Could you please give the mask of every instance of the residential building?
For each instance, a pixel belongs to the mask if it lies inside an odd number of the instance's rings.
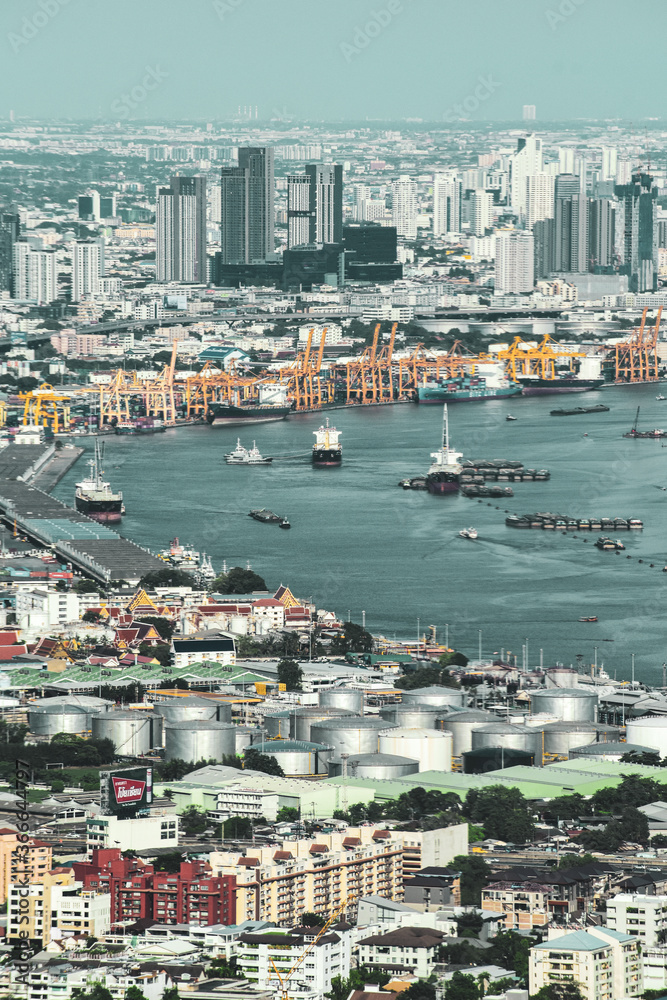
[[[273,258],[275,249],[274,226],[274,150],[270,147],[241,147],[238,152],[238,166],[221,168],[221,258],[223,264],[246,264],[259,263]]]
[[[174,658],[174,664],[177,669],[182,669],[193,663],[207,661],[211,661],[226,665],[234,665],[236,661],[235,641],[233,636],[229,633],[213,629],[209,629],[186,636],[187,638],[172,638],[172,651]]]
[[[7,938],[10,943],[15,943],[26,937],[31,942],[43,946],[49,943],[51,936],[52,912],[52,893],[54,893],[54,902],[60,898],[54,891],[62,886],[74,886],[74,876],[72,870],[63,868],[41,874],[38,879],[26,885],[24,878],[11,883],[8,888],[7,913]]]
[[[272,989],[277,996],[282,989],[282,979],[293,967],[298,966],[289,981],[289,996],[295,1000],[322,1000],[331,989],[332,981],[336,976],[346,980],[350,972],[351,940],[350,926],[344,923],[335,924],[317,941],[320,927],[299,927],[287,932],[267,930],[262,933],[242,933],[237,946],[237,961],[245,979],[261,988]]]
[[[358,956],[359,964],[389,972],[393,974],[410,972],[422,979],[426,979],[433,973],[439,950],[444,940],[443,933],[432,928],[404,926],[395,930],[363,938],[358,943]]]
[[[554,270],[555,223],[553,218],[547,218],[534,224],[532,228],[534,239],[534,267],[536,280],[548,278]]]
[[[201,926],[236,923],[235,879],[233,875],[215,875],[203,860],[183,861],[177,873],[155,872],[153,865],[145,865],[137,859],[122,857],[120,849],[93,850],[90,862],[74,862],[73,867],[77,880],[81,882],[84,889],[108,892],[111,897],[110,917],[112,926],[127,919],[147,919],[166,924],[195,924]]]
[[[88,820],[86,826],[86,836],[88,849],[108,848],[115,844],[122,850],[138,850],[159,847],[177,847],[179,840],[179,823],[177,813],[161,811],[157,814],[153,813],[149,816],[128,819],[115,816],[97,816]]]
[[[61,940],[72,936],[101,938],[110,931],[111,898],[110,893],[82,890],[82,884],[78,882],[53,886],[51,890],[51,913],[50,940]]]
[[[158,188],[156,208],[156,281],[161,282],[203,283],[207,281],[206,234],[206,178],[200,175],[190,176],[175,175],[171,177],[170,187]]]
[[[557,272],[584,273],[589,270],[589,221],[588,198],[581,188],[580,178],[574,174],[558,175],[555,182],[553,270]]]
[[[403,889],[403,896],[405,904],[421,912],[433,912],[445,906],[460,905],[460,872],[454,869],[443,867],[430,866],[416,872],[409,877],[404,878]]]
[[[524,105],[522,111],[522,117],[524,121],[534,121],[536,117],[536,105]]]
[[[477,236],[485,236],[487,231],[491,229],[493,224],[493,194],[484,190],[477,189],[470,192],[468,209],[470,224],[470,232]]]
[[[506,882],[494,882],[483,888],[481,898],[482,909],[505,915],[505,929],[522,931],[531,930],[535,927],[547,926],[551,918],[549,904],[551,897],[551,887],[537,881],[518,884]]]
[[[534,271],[535,261],[534,238],[532,233],[517,231],[503,231],[496,234],[496,255],[494,276],[495,286],[495,294],[522,294],[532,292],[534,285]]]
[[[78,198],[78,215],[79,219],[87,221],[99,221],[101,217],[101,202],[100,193],[96,190],[91,190]]]
[[[308,244],[310,240],[310,177],[304,173],[287,175],[287,204],[288,248]]]
[[[13,244],[13,298],[20,300],[33,302],[38,305],[47,304],[56,300],[58,295],[56,251],[36,248],[26,241],[20,240]]]
[[[104,275],[105,268],[104,259],[104,240],[79,240],[74,242],[72,253],[72,301],[77,302],[84,296],[99,296],[101,291],[101,279]]]
[[[617,149],[609,147],[603,147],[601,153],[601,163],[600,180],[604,181],[609,180],[615,180],[617,175],[618,163],[618,156]]]
[[[461,227],[461,196],[462,188],[461,181],[453,177],[436,174],[433,179],[433,236],[441,236],[451,232],[459,232]]]
[[[36,587],[32,589],[18,588],[16,595],[16,620],[20,628],[48,629],[54,625],[77,621],[80,616],[80,602],[77,594],[72,591],[61,592],[54,589],[43,587]]]
[[[657,194],[657,188],[651,175],[638,172],[632,174],[631,183],[617,186],[616,193],[620,201],[623,212],[622,235],[623,259],[621,272],[629,275],[629,291],[634,292],[656,291],[658,286]]]
[[[589,203],[589,229],[590,269],[597,272],[612,270],[616,264],[616,201],[611,198],[592,198]]]
[[[667,946],[661,945],[659,946],[643,946],[641,955],[642,959],[643,986],[645,991],[652,990],[666,991],[667,987]]]
[[[392,185],[392,223],[396,229],[397,235],[410,240],[417,239],[417,205],[416,184],[409,176],[403,175]]]
[[[8,828],[0,828],[0,903],[4,903],[7,899],[9,885],[19,873],[21,878],[33,882],[38,882],[51,870],[52,862],[52,846],[43,842],[32,839],[25,843],[19,841],[16,831]]]
[[[0,212],[0,292],[12,292],[13,286],[13,245],[18,241],[20,233],[20,218],[17,213],[7,212]]]
[[[508,161],[510,205],[513,212],[522,218],[526,216],[527,185],[526,181],[527,177],[543,173],[542,140],[533,134],[518,138],[516,152],[510,156]]]
[[[108,344],[108,337],[103,334],[83,334],[71,332],[53,333],[50,338],[51,344],[56,351],[66,356],[90,356],[101,353],[105,350]]]
[[[554,212],[554,201],[555,179],[553,175],[545,173],[528,176],[526,180],[527,187],[526,198],[526,228],[532,230],[535,223],[547,219],[552,219]]]
[[[622,933],[638,938],[643,945],[650,946],[667,943],[663,938],[667,938],[667,896],[626,893],[620,893],[607,900],[607,926]]]
[[[306,164],[304,174],[289,175],[287,179],[288,189],[288,207],[287,211],[288,229],[288,247],[310,244],[323,244],[340,243],[342,239],[342,199],[343,187],[342,164]]]
[[[532,996],[543,987],[573,981],[579,985],[586,1000],[622,1000],[627,997],[640,996],[643,991],[641,960],[638,940],[609,928],[590,927],[586,930],[560,934],[531,948],[529,962],[529,991]]]

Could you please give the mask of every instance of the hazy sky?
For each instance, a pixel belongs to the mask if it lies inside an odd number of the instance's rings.
[[[13,109],[17,116],[53,117],[214,119],[230,117],[240,105],[257,105],[260,119],[278,116],[309,119],[418,118],[436,121],[459,116],[460,106],[471,120],[517,120],[523,104],[536,104],[538,119],[667,117],[659,40],[667,20],[665,0],[476,0],[170,0],[1,0],[0,119]],[[657,42],[652,55],[648,43]]]

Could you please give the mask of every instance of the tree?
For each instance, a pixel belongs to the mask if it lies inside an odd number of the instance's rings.
[[[436,989],[434,985],[424,980],[417,980],[401,993],[402,1000],[435,1000],[436,996]],[[475,1000],[480,996],[478,990],[475,996]],[[449,997],[449,992],[446,992],[446,997]],[[460,975],[460,973],[454,973],[454,975]],[[473,977],[467,977],[473,979],[474,983]]]
[[[211,588],[214,592],[225,594],[249,594],[258,591],[267,591],[267,585],[263,578],[253,571],[239,567],[234,567],[213,581]]]
[[[549,984],[541,988],[530,1000],[584,1000],[584,995],[579,984],[575,982],[562,982]],[[659,991],[663,996],[665,991]],[[646,992],[642,995],[646,998]]]
[[[402,675],[396,680],[395,685],[403,690],[411,690],[417,688],[432,686],[438,686],[460,688],[459,682],[450,674],[448,670],[434,667],[421,667],[410,673]]]
[[[352,622],[348,622],[343,625],[342,634],[337,635],[333,638],[331,648],[332,652],[336,655],[345,655],[349,652],[356,652],[361,653],[368,652],[372,652],[374,645],[374,640],[372,635],[362,627]]]
[[[302,685],[303,671],[294,660],[282,659],[277,663],[277,672],[279,684],[285,684],[286,691],[302,691]]]
[[[268,754],[264,754],[252,747],[247,747],[243,756],[245,769],[257,771],[268,774],[284,777],[284,771],[276,759]]]
[[[163,991],[162,995],[161,1000],[180,1000],[179,996],[178,987],[168,987]]]
[[[163,644],[153,645],[149,642],[145,642],[139,644],[138,653],[141,656],[148,657],[157,661],[162,666],[170,666],[172,661],[172,655],[170,646]]]
[[[100,592],[100,585],[88,578],[84,578],[77,581],[74,585],[73,589],[78,594],[82,594]]]
[[[125,995],[125,1000],[146,1000],[144,993],[136,985],[132,985],[126,990]]]
[[[573,857],[569,855],[561,857],[558,862],[557,869],[565,869],[578,868],[595,862],[595,858],[590,854],[587,853],[583,855],[578,855]]]
[[[208,820],[206,814],[196,806],[192,805],[184,810],[179,816],[180,826],[186,836],[193,836],[203,832],[208,827]]]
[[[446,1000],[480,1000],[480,989],[474,976],[465,974],[459,971],[455,971],[450,980],[446,983],[445,992],[445,996]],[[405,995],[410,991],[405,991]],[[435,991],[433,995],[435,998]]]
[[[451,865],[461,873],[461,905],[480,905],[481,899],[481,889],[491,880],[491,868],[483,858],[478,855],[456,856]]]
[[[76,1000],[113,1000],[111,992],[99,983],[95,983],[88,992],[80,988],[74,988],[72,991],[72,997]]]
[[[87,623],[100,623],[101,619],[100,615],[89,608],[83,615],[82,620]]]
[[[192,588],[194,584],[194,577],[188,572],[171,567],[166,567],[163,569],[149,572],[141,578],[139,585],[145,589],[153,589],[157,587],[187,587]]]
[[[181,864],[184,859],[183,854],[177,850],[153,859],[152,863],[155,870],[168,873],[175,874],[179,873]]]
[[[526,799],[518,789],[499,786],[493,786],[480,789],[472,789],[467,793],[463,810],[465,816],[473,822],[482,824],[487,837],[513,842],[524,843],[532,838],[534,830],[531,811]]]
[[[299,810],[294,807],[283,806],[277,813],[276,822],[294,822],[298,820],[299,816]]]
[[[56,779],[50,784],[51,791],[55,794],[60,794],[64,792],[65,784],[62,780]]]
[[[485,960],[499,965],[506,969],[514,969],[519,977],[526,983],[528,982],[528,972],[529,954],[536,941],[511,930],[499,932],[493,940],[491,948],[485,952]]]
[[[305,911],[300,918],[300,924],[304,927],[315,927],[317,926],[322,927],[326,922],[326,918],[319,914],[311,911]]]
[[[249,817],[233,816],[223,822],[223,839],[242,839],[247,840],[252,838],[252,821]]]

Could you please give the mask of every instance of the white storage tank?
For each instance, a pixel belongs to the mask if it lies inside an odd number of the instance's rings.
[[[538,729],[497,722],[472,731],[472,749],[489,748],[509,748],[526,751],[533,754],[537,765],[542,763],[542,732]]]
[[[434,770],[445,772],[451,771],[453,742],[451,734],[441,731],[419,728],[395,728],[379,734],[379,753],[394,755],[418,760],[420,772]]]
[[[319,691],[319,705],[322,707],[344,709],[358,715],[362,715],[364,708],[364,696],[363,692],[355,689],[340,687],[342,688],[331,688]]]
[[[472,749],[472,735],[473,731],[496,721],[497,717],[492,713],[486,710],[471,709],[462,711],[453,711],[436,717],[436,729],[449,732],[453,735],[453,755],[457,757]]]
[[[573,748],[569,752],[569,759],[589,759],[593,761],[603,761],[619,762],[624,755],[632,753],[636,754],[651,753],[656,752],[652,748],[621,742],[617,743],[607,742],[597,743]]]
[[[381,753],[352,755],[347,759],[347,777],[370,777],[380,779],[394,779],[419,772],[419,762],[413,759]],[[330,777],[343,776],[343,759],[339,757],[332,757],[328,763]]]
[[[235,726],[235,739],[236,753],[241,754],[246,748],[259,742],[266,737],[262,730],[258,727],[240,726]]]
[[[192,720],[168,724],[165,729],[165,760],[179,759],[189,762],[213,759],[220,762],[225,755],[236,755],[235,725],[219,722],[215,720]]]
[[[667,716],[645,716],[634,719],[626,719],[626,738],[628,743],[646,746],[658,751],[661,757],[667,756]]]
[[[121,756],[134,756],[146,754],[153,748],[161,748],[163,739],[163,718],[141,710],[116,710],[92,716],[92,736],[96,739],[110,739],[113,743],[117,754]]]
[[[57,704],[50,705],[46,704],[28,707],[28,723],[30,731],[36,735],[53,736],[61,732],[73,734],[80,734],[89,731],[91,727],[91,714],[88,709],[82,706],[61,704],[59,699]]]
[[[298,741],[276,740],[257,744],[252,748],[272,757],[281,765],[285,776],[315,776],[328,774],[328,762],[334,752],[332,747],[318,744],[308,741]]]
[[[419,728],[434,729],[437,717],[442,714],[442,709],[432,705],[402,704],[387,704],[380,709],[380,716],[390,724],[405,728]]]
[[[370,718],[343,717],[320,721],[313,723],[310,730],[313,741],[325,745],[333,746],[336,757],[343,753],[354,754],[376,753],[378,749],[378,733],[392,728],[384,719]]]
[[[180,697],[174,697],[168,701],[155,703],[154,709],[156,713],[163,716],[166,724],[178,722],[209,720],[218,720],[219,708],[222,708],[222,714],[229,714],[229,718],[222,718],[218,721],[231,721],[231,706],[227,704],[223,705],[213,700],[194,695]]]
[[[466,707],[469,699],[464,689],[457,689],[439,686],[430,686],[404,691],[401,695],[401,704],[432,705],[439,708],[452,707]]]
[[[313,706],[303,706],[290,711],[290,724],[289,737],[293,740],[311,742],[311,729],[316,722],[354,716],[354,713],[347,709],[341,708]]]
[[[532,714],[548,713],[563,721],[582,721],[595,722],[597,718],[598,696],[597,691],[579,687],[577,688],[562,688],[546,689],[528,692],[530,700]]]

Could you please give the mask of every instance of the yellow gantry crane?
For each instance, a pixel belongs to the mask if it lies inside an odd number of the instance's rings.
[[[515,337],[509,348],[498,352],[497,358],[505,363],[507,377],[513,381],[517,381],[519,376],[526,376],[530,375],[545,379],[555,379],[557,367],[565,362],[569,364],[570,371],[574,371],[574,359],[585,357],[584,353],[564,348],[550,337],[547,333],[536,347],[528,344],[520,337]]]
[[[659,361],[657,351],[657,347],[662,310],[661,306],[658,311],[655,326],[646,331],[646,321],[648,309],[644,307],[640,327],[634,331],[629,339],[615,346],[615,381],[621,383],[631,383],[653,381],[659,379]]]
[[[333,912],[316,936],[304,950],[299,958],[292,966],[287,973],[283,976],[272,959],[271,964],[280,984],[280,988],[276,995],[281,1000],[290,1000],[289,986],[292,979],[308,955],[317,945],[332,925],[345,910],[347,906],[352,900],[345,899]]]
[[[22,421],[24,426],[30,425],[51,426],[54,433],[69,430],[71,425],[70,412],[71,396],[56,392],[50,383],[44,383],[31,392],[19,394],[19,398],[24,402],[24,411]]]

